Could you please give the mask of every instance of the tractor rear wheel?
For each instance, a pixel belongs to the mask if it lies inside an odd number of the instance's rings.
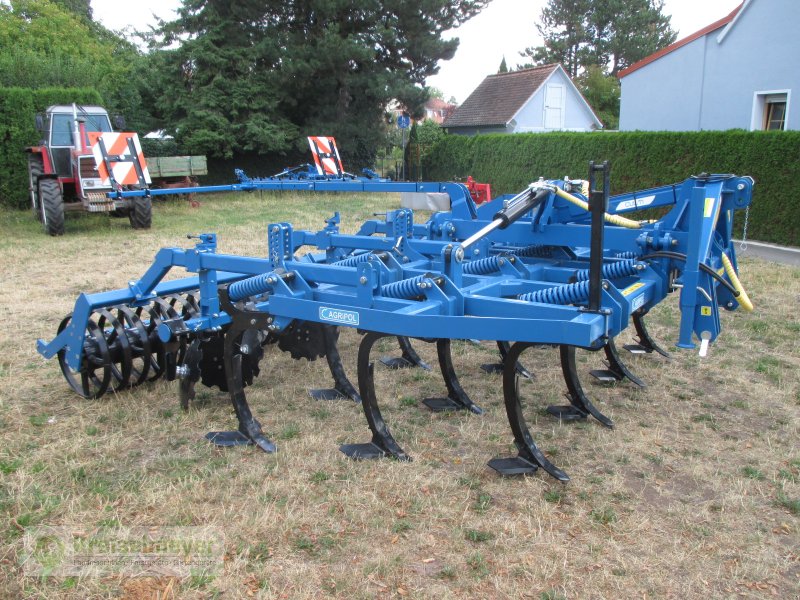
[[[152,201],[150,197],[134,198],[133,200],[128,215],[131,226],[135,229],[150,229],[152,220]]]
[[[57,180],[53,179],[40,179],[38,183],[38,195],[41,209],[39,212],[46,233],[52,236],[64,235],[64,207],[61,189]]]
[[[31,153],[28,156],[29,191],[33,213],[38,220],[42,220],[38,189],[38,179],[44,172],[44,165],[41,155]]]

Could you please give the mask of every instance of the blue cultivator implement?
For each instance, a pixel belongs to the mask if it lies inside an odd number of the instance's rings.
[[[401,209],[364,223],[355,236],[339,233],[337,213],[320,232],[296,231],[287,222],[269,225],[266,258],[217,254],[215,233],[199,234],[193,248],[163,248],[143,276],[117,291],[81,295],[51,342],[38,341],[38,351],[47,358],[57,357],[65,378],[77,393],[89,399],[160,377],[179,379],[181,404],[187,407],[198,381],[228,392],[238,420],[238,430],[207,434],[218,445],[254,444],[266,452],[276,451],[248,407],[245,390],[257,374],[265,345],[273,342],[299,360],[326,357],[335,383],[335,389],[317,392],[318,397],[347,397],[361,402],[373,437],[367,443],[342,445],[341,450],[352,458],[392,457],[409,460],[383,420],[375,393],[371,348],[383,336],[399,336],[406,363],[420,364],[408,338],[435,342],[448,397],[428,403],[433,410],[460,409],[481,413],[458,382],[450,355],[451,339],[496,340],[503,356],[503,388],[507,413],[519,455],[489,462],[502,474],[529,473],[541,468],[563,482],[569,477],[546,458],[534,441],[522,413],[516,378],[528,374],[518,361],[524,350],[537,344],[558,347],[570,404],[547,409],[562,420],[594,418],[609,428],[614,423],[589,400],[581,385],[575,362],[575,348],[604,351],[608,368],[594,374],[604,380],[628,379],[643,385],[621,360],[613,339],[632,323],[639,341],[627,348],[634,352],[667,354],[648,335],[643,316],[675,289],[680,289],[681,320],[677,346],[692,349],[698,341],[703,356],[720,331],[719,309],[752,308],[737,277],[731,236],[734,212],[750,205],[753,180],[732,175],[699,175],[674,185],[609,197],[608,166],[591,164],[589,181],[538,180],[513,197],[500,198],[477,208],[464,185],[449,183],[397,183],[348,177],[322,180],[248,179],[241,173],[239,183],[214,190],[288,189],[383,192],[410,191],[448,192],[452,210],[434,214],[426,224],[414,224],[411,210]],[[364,332],[357,359],[358,390],[347,379],[336,345],[340,325]],[[623,215],[644,209],[661,209],[663,216],[655,221],[633,221]],[[173,267],[191,272],[188,278],[163,281]],[[316,248],[312,253],[296,255],[302,245]]]

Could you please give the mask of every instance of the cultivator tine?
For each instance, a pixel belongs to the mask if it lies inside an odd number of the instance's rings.
[[[100,309],[95,312],[99,317],[97,325],[104,336],[111,358],[110,369],[116,384],[112,388],[115,392],[128,387],[132,369],[132,353],[130,344],[124,328],[120,322],[106,309]]]
[[[589,373],[601,381],[612,382],[621,381],[626,378],[636,385],[643,388],[647,385],[631,371],[629,367],[622,361],[615,344],[613,338],[609,338],[603,349],[606,357],[606,362],[609,368],[608,369],[594,370]]]
[[[361,398],[358,392],[349,380],[344,369],[338,349],[335,333],[335,329],[332,325],[323,327],[323,339],[325,347],[325,356],[332,376],[334,380],[334,387],[329,389],[318,389],[310,390],[310,396],[316,400],[334,400],[348,398],[356,402],[361,402]]]
[[[614,427],[613,421],[598,410],[585,394],[579,380],[575,357],[575,347],[568,345],[560,345],[560,356],[563,375],[568,389],[566,396],[571,404],[564,406],[549,406],[546,411],[564,421],[585,420],[590,414],[603,425],[610,428]]]
[[[518,456],[510,458],[498,458],[490,460],[488,465],[502,475],[510,475],[531,474],[541,468],[556,479],[563,482],[569,481],[569,476],[563,471],[551,463],[539,449],[530,433],[522,411],[519,393],[519,376],[515,364],[522,352],[534,344],[529,343],[517,342],[510,347],[505,363],[503,374],[503,388],[504,398],[507,415],[514,437],[515,444],[518,450]]]
[[[460,385],[452,363],[451,346],[451,341],[445,338],[437,340],[437,352],[440,369],[448,392],[448,398],[426,398],[421,402],[434,412],[439,412],[461,410],[468,410],[473,413],[480,415],[484,413],[483,409],[472,402],[472,401]]]
[[[503,372],[505,360],[510,348],[509,342],[503,341],[497,341],[497,346],[502,360],[498,363],[492,363],[482,364],[480,368],[484,371],[491,374]],[[524,378],[529,379],[533,378],[533,376],[523,365],[518,362],[516,366],[519,375]]]
[[[239,426],[237,431],[209,432],[205,437],[215,445],[224,447],[254,444],[264,452],[271,453],[277,450],[276,446],[264,436],[259,421],[254,418],[246,398],[242,373],[243,354],[240,345],[237,352],[234,347],[240,335],[256,326],[266,330],[268,314],[263,312],[240,310],[233,305],[228,296],[227,289],[223,288],[219,291],[221,305],[231,318],[232,322],[224,336],[223,360],[228,390]]]
[[[431,367],[421,359],[412,346],[408,337],[402,336],[396,336],[402,352],[401,357],[381,357],[380,361],[386,366],[392,369],[419,367],[430,372]]]
[[[405,453],[392,436],[383,418],[377,403],[374,380],[374,363],[370,363],[370,351],[377,340],[386,335],[368,331],[360,343],[358,357],[358,379],[363,408],[372,436],[371,442],[359,444],[347,444],[340,446],[340,450],[349,457],[355,459],[372,459],[390,457],[404,461],[411,461],[410,457]]]
[[[629,344],[624,346],[625,349],[634,354],[648,353],[649,354],[654,351],[666,358],[671,358],[670,353],[661,348],[650,335],[646,327],[644,319],[645,315],[638,313],[633,313],[632,318],[637,336],[638,344]]]

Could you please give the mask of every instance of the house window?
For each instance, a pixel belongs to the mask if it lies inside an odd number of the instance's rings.
[[[752,118],[751,123],[751,130],[785,130],[788,117],[790,101],[790,92],[786,90],[756,92],[754,96],[754,101]]]
[[[773,101],[767,100],[766,105],[764,125],[764,130],[783,130],[785,126],[786,100],[785,97],[781,100]]]

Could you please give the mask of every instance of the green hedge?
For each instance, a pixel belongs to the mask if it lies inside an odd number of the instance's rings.
[[[44,111],[50,105],[75,103],[87,105],[102,105],[102,99],[96,90],[87,88],[46,88],[38,89],[16,88],[0,88],[0,203],[6,206],[20,208],[28,206],[27,154],[23,151],[25,147],[38,144],[42,134],[35,129],[35,113]]]
[[[494,195],[516,192],[540,176],[547,178],[586,177],[590,160],[611,162],[612,194],[681,181],[691,175],[701,173],[733,173],[752,176],[756,181],[748,235],[753,239],[800,247],[800,131],[776,132],[751,132],[736,130],[720,132],[625,132],[563,133],[466,136],[448,135],[426,154],[422,167],[427,180],[461,180],[470,174],[478,181],[491,183]],[[739,230],[745,219],[740,217],[736,220]]]

